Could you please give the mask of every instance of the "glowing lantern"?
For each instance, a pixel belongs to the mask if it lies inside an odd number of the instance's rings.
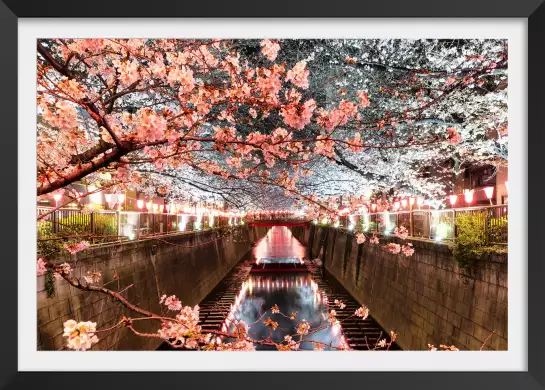
[[[473,190],[464,190],[464,198],[466,203],[471,204],[473,200]]]
[[[140,210],[141,209],[144,207],[144,201],[142,199],[138,199],[140,200],[137,200],[137,206]]]
[[[493,195],[494,187],[490,186],[491,187],[485,187],[484,189],[486,196],[490,201]]]
[[[159,206],[157,205],[159,204],[156,204],[152,203],[153,212],[157,212]]]
[[[424,201],[424,199],[419,197],[418,199],[417,197],[417,204],[419,208],[423,205]]]
[[[458,196],[453,194],[449,196],[449,200],[452,207],[453,206],[456,204]]]
[[[372,207],[372,211],[375,212],[377,207],[378,206],[374,203],[370,206]]]
[[[400,206],[400,202],[399,201],[395,201],[397,202],[394,202],[394,210],[398,210]]]
[[[111,205],[113,198],[113,194],[104,194],[105,199],[108,205],[108,207],[110,207],[111,209],[112,205]]]
[[[401,202],[402,207],[405,208],[406,208],[407,204],[407,199],[402,199]]]
[[[121,203],[119,204],[124,203],[125,199],[125,194],[118,194],[117,196],[118,202]]]
[[[411,208],[412,208],[415,202],[415,198],[411,197],[410,199],[409,197],[409,204]]]

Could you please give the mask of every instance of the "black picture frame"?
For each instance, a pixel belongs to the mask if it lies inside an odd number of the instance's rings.
[[[545,295],[545,263],[541,254],[541,222],[545,220],[544,209],[540,203],[544,188],[541,169],[544,165],[539,150],[545,143],[545,131],[541,129],[542,113],[545,106],[543,96],[545,89],[545,5],[542,0],[459,0],[455,2],[443,2],[432,0],[334,1],[319,0],[298,2],[281,0],[271,3],[259,3],[247,0],[234,2],[211,0],[204,2],[191,2],[154,0],[151,7],[140,0],[78,2],[65,0],[52,2],[42,1],[3,0],[0,4],[0,28],[2,32],[2,58],[0,62],[2,91],[0,95],[1,145],[0,161],[3,182],[7,184],[1,192],[3,221],[0,234],[2,267],[0,274],[0,294],[2,317],[0,322],[1,346],[0,387],[4,389],[33,388],[79,389],[150,388],[154,386],[197,389],[230,386],[240,388],[251,387],[280,388],[295,386],[310,388],[360,387],[440,389],[545,389],[545,313],[542,299]],[[264,372],[181,372],[177,373],[145,372],[18,372],[17,319],[17,263],[26,259],[17,259],[17,201],[13,189],[20,178],[13,164],[18,158],[17,105],[17,19],[28,17],[293,17],[480,17],[525,18],[528,22],[528,91],[528,177],[533,179],[528,181],[528,226],[516,227],[528,232],[528,371],[524,372],[293,372],[280,373]]]

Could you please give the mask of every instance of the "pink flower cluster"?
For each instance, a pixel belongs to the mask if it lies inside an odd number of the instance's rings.
[[[403,226],[399,227],[396,227],[394,231],[394,235],[401,239],[406,240],[408,237],[408,230]]]
[[[325,139],[317,141],[314,149],[314,153],[317,154],[322,155],[326,157],[333,158],[334,154],[334,141],[328,139]]]
[[[286,81],[291,81],[295,85],[303,89],[308,89],[309,85],[308,79],[309,71],[306,67],[307,64],[306,61],[300,61],[290,70],[287,73]]]
[[[235,140],[236,129],[233,127],[215,127],[214,130],[214,136],[217,143],[226,143],[231,142]]]
[[[196,349],[199,342],[208,343],[210,342],[210,336],[202,335],[201,328],[198,324],[199,318],[199,306],[194,306],[193,308],[186,306],[181,308],[179,313],[176,317],[176,321],[167,321],[162,323],[162,326],[158,333],[162,338],[172,343],[177,343],[188,349]],[[168,298],[174,297],[172,296],[165,299],[165,303]]]
[[[362,306],[356,310],[354,314],[355,316],[360,317],[364,320],[367,319],[367,318],[369,314],[369,310],[366,306]]]
[[[280,50],[280,45],[272,40],[266,39],[262,40],[260,44],[262,48],[262,53],[270,60],[274,62],[276,58],[279,50]]]
[[[460,143],[462,139],[461,136],[454,127],[449,127],[451,128],[447,128],[448,136],[449,143],[454,144]]]
[[[359,103],[358,102],[359,107],[364,108],[370,105],[370,101],[366,92],[362,91],[358,91],[357,94],[358,99]]]
[[[154,141],[159,140],[164,138],[167,127],[167,122],[165,118],[152,110],[147,108],[139,110],[137,114],[137,122],[136,129],[138,138],[149,141]]]
[[[393,254],[399,254],[401,251],[401,247],[399,244],[395,243],[388,243],[386,246],[386,250]]]
[[[64,323],[64,331],[63,336],[67,338],[67,347],[71,349],[84,351],[90,348],[99,341],[97,336],[94,334],[96,331],[96,322],[78,322],[70,319]]]
[[[170,310],[174,311],[178,311],[182,309],[182,305],[180,300],[174,295],[169,296],[163,295],[160,300],[159,304],[163,304]]]
[[[338,126],[341,126],[345,124],[351,119],[358,115],[357,105],[347,100],[343,100],[339,103],[339,107],[332,110],[328,112],[323,109],[319,110],[319,115],[317,119],[318,123],[328,130],[332,130]]]
[[[167,81],[173,86],[177,81],[180,85],[179,90],[179,94],[189,93],[194,89],[195,85],[195,81],[193,76],[193,72],[188,66],[182,66],[173,68],[168,74]]]
[[[366,241],[366,237],[363,233],[359,233],[359,235],[358,233],[356,237],[357,241],[357,244],[362,244]]]
[[[414,253],[414,249],[411,243],[406,244],[408,245],[403,245],[401,249],[402,253],[407,257],[409,257],[413,255]]]
[[[370,238],[369,242],[372,244],[379,244],[379,239],[375,234],[374,236]]]
[[[283,118],[285,123],[291,127],[296,129],[301,130],[309,123],[310,123],[313,113],[316,108],[316,102],[312,99],[308,99],[305,103],[301,105],[296,103],[293,103],[283,107],[280,111],[280,113]]]
[[[65,244],[63,245],[64,249],[68,251],[70,254],[74,254],[86,249],[91,245],[88,241],[82,241],[77,243],[71,244]]]
[[[118,61],[114,63],[118,69],[120,73],[119,79],[124,86],[128,86],[132,84],[137,81],[140,77],[139,70],[139,66],[138,62],[134,61],[126,61],[122,63]]]
[[[39,257],[37,261],[37,275],[39,276],[43,275],[47,272],[46,263],[43,259],[43,258]]]
[[[304,318],[299,324],[297,329],[297,333],[300,335],[307,335],[310,329],[310,325]]]

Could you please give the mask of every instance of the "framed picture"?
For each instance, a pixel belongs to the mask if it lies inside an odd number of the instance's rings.
[[[322,388],[339,385],[400,387],[545,388],[542,298],[543,270],[538,244],[543,211],[536,202],[542,191],[539,148],[544,137],[538,127],[545,83],[542,75],[545,7],[539,0],[516,3],[482,0],[449,5],[426,1],[367,3],[303,3],[264,5],[248,3],[183,4],[119,2],[112,4],[35,3],[3,0],[0,11],[5,38],[2,70],[4,129],[2,140],[5,182],[17,187],[16,207],[7,207],[4,227],[5,268],[0,285],[6,319],[0,323],[5,342],[0,384],[7,389],[41,385],[71,388],[174,386],[205,388],[221,385],[277,387],[292,383]],[[12,193],[4,196],[6,206],[14,204]]]

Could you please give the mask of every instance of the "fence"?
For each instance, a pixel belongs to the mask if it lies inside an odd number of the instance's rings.
[[[85,211],[77,209],[61,209],[51,212],[52,208],[38,207],[38,216],[50,213],[37,222],[37,235],[38,239],[76,235],[89,235],[89,242],[96,243],[112,241],[144,238],[148,236],[161,235],[223,227],[224,226],[240,224],[241,218],[222,216],[178,214],[102,211]]]
[[[455,209],[435,210],[421,210],[390,212],[382,212],[359,215],[354,217],[348,216],[339,218],[339,226],[345,228],[353,230],[359,222],[365,232],[375,232],[381,234],[391,234],[396,227],[405,227],[411,237],[439,240],[453,240],[457,234],[457,218],[463,216],[472,216],[476,222],[482,226],[483,240],[488,243],[495,244],[504,244],[508,242],[508,206],[503,204],[498,206],[475,207]]]

